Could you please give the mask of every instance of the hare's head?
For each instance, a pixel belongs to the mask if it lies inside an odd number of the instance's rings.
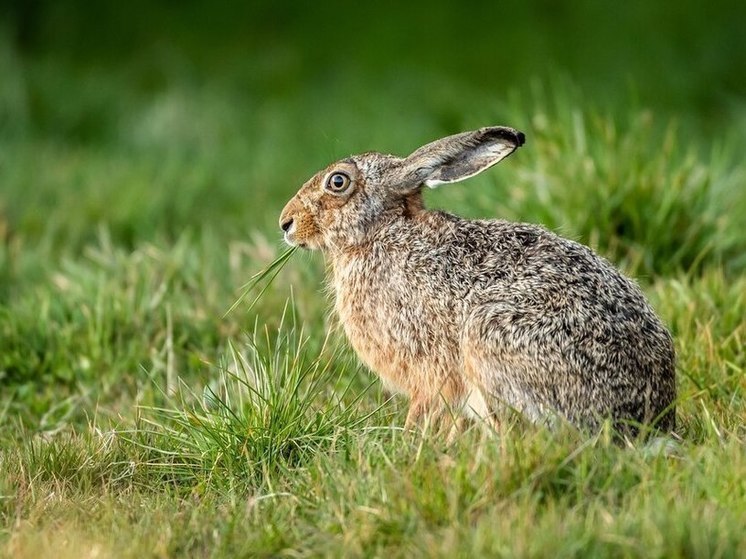
[[[509,155],[524,143],[524,134],[508,127],[487,127],[475,131],[449,136],[423,146],[405,158],[371,152],[353,156],[335,163],[313,176],[286,205],[280,217],[280,226],[284,232],[286,242],[306,248],[322,250],[347,247],[361,243],[369,233],[386,222],[387,217],[394,213],[411,212],[422,208],[421,191],[423,186],[433,187],[466,179],[490,167]]]

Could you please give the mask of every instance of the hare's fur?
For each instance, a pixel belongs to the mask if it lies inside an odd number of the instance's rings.
[[[509,128],[492,127],[443,139],[423,147],[405,159],[373,153],[355,156],[334,164],[311,179],[287,205],[280,220],[289,243],[323,250],[329,262],[336,309],[346,334],[357,354],[392,389],[410,396],[409,425],[428,413],[439,417],[448,408],[493,420],[501,409],[514,408],[535,422],[558,416],[582,427],[593,427],[606,417],[622,428],[631,424],[654,423],[663,430],[674,429],[674,351],[671,337],[636,285],[588,248],[534,225],[482,220],[474,221],[423,208],[422,186],[455,182],[473,175],[503,159],[523,143],[523,135]],[[349,181],[340,193],[330,188],[332,177],[340,174]]]

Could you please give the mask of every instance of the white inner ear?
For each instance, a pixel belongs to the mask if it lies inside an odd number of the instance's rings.
[[[479,164],[475,164],[474,171],[470,173],[461,175],[451,180],[427,179],[423,183],[430,188],[435,188],[440,185],[445,184],[451,184],[465,180],[472,177],[493,166],[516,150],[518,146],[504,143],[494,143],[481,146],[472,157],[475,161],[484,160]]]

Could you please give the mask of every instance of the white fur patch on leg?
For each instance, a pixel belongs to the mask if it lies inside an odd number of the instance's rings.
[[[474,419],[488,419],[492,414],[492,413],[480,389],[472,387],[466,398],[464,405],[464,411],[467,416]]]

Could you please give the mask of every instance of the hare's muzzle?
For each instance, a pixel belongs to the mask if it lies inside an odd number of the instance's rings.
[[[280,219],[279,225],[283,232],[284,239],[286,243],[292,246],[295,245],[294,239],[292,237],[295,231],[295,221],[294,217],[286,216],[284,212]]]
[[[292,246],[297,244],[295,237],[298,229],[298,223],[299,219],[298,214],[298,203],[295,197],[284,207],[279,219],[279,225],[284,235],[284,239],[286,243]]]

